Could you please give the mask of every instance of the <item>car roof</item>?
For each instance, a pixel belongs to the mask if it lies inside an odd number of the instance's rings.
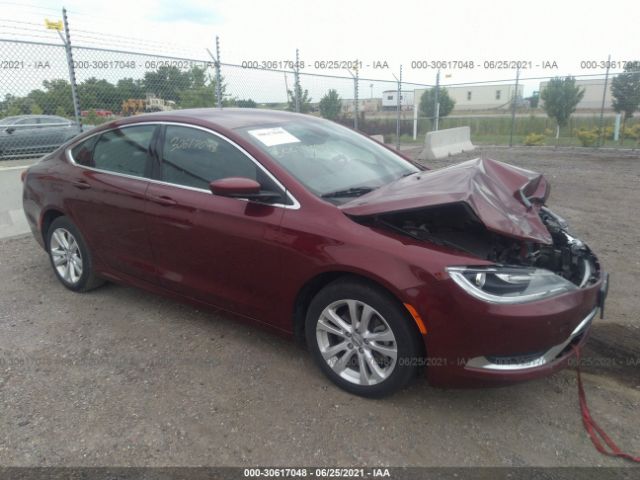
[[[9,116],[0,119],[0,123],[6,125],[10,124],[21,118],[20,116]]]
[[[0,120],[5,121],[16,121],[21,119],[36,118],[54,118],[59,119],[63,118],[63,117],[55,115],[33,114],[24,114],[26,115],[21,115],[9,116],[2,118],[0,118]]]
[[[254,125],[269,124],[276,124],[294,121],[298,121],[314,119],[308,115],[299,114],[291,112],[263,109],[241,108],[225,108],[221,109],[213,108],[198,108],[191,109],[157,112],[135,116],[135,122],[153,121],[156,117],[158,121],[165,120],[185,121],[189,119],[193,120],[195,119],[203,121],[228,129],[240,128]]]

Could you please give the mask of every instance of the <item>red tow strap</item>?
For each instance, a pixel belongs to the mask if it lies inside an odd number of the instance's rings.
[[[597,450],[601,453],[610,456],[623,458],[630,461],[640,463],[640,457],[636,457],[621,451],[616,444],[592,418],[587,405],[586,397],[581,377],[580,366],[580,351],[579,347],[573,347],[576,354],[576,365],[577,379],[579,395],[579,399],[584,427],[589,435],[592,442]],[[608,449],[603,445],[602,440],[610,448]]]

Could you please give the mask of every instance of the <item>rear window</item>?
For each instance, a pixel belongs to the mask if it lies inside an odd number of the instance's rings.
[[[149,148],[155,128],[153,124],[111,130],[101,135],[93,151],[93,167],[102,170],[136,176],[144,176],[150,164],[150,157]]]
[[[12,116],[11,117],[7,117],[0,119],[0,125],[10,125],[14,123],[20,117]]]
[[[95,135],[77,145],[71,150],[71,154],[73,159],[77,164],[89,167],[93,167],[93,159],[92,159],[94,147],[99,137],[100,136]]]

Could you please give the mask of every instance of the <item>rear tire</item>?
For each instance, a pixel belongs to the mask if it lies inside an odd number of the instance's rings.
[[[315,296],[308,309],[305,326],[306,341],[314,359],[322,371],[337,385],[348,392],[365,397],[377,398],[389,395],[403,389],[416,375],[422,354],[421,339],[407,312],[402,308],[401,304],[384,289],[360,280],[351,278],[338,280],[328,285]]]
[[[67,288],[76,292],[85,292],[100,286],[106,282],[95,275],[92,256],[83,237],[75,225],[65,215],[55,219],[50,226],[47,235],[47,249],[54,272],[61,283]]]

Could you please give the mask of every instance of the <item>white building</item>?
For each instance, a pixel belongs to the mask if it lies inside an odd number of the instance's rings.
[[[510,108],[511,103],[515,90],[515,84],[493,84],[489,85],[482,85],[460,86],[445,87],[450,98],[455,101],[454,112],[459,111],[484,110],[506,110]],[[415,89],[414,96],[417,106],[426,89]],[[522,98],[524,86],[519,84],[517,98]]]
[[[395,90],[382,91],[382,110],[393,110],[397,109],[398,100],[397,97],[399,91]],[[400,104],[401,102],[401,110],[412,110],[414,103],[414,91],[401,91]]]
[[[358,108],[359,112],[372,113],[377,112],[381,110],[381,98],[361,98],[358,102]],[[341,99],[341,105],[343,113],[353,113],[355,103],[354,99]]]
[[[602,105],[602,101],[605,79],[593,79],[591,80],[576,80],[576,85],[582,88],[585,92],[583,97],[576,107],[577,110],[600,110]],[[611,109],[612,102],[611,85],[611,78],[608,79],[607,92],[605,98],[605,109]],[[550,83],[546,81],[540,83],[540,93]],[[544,101],[540,100],[540,105],[542,105]]]

